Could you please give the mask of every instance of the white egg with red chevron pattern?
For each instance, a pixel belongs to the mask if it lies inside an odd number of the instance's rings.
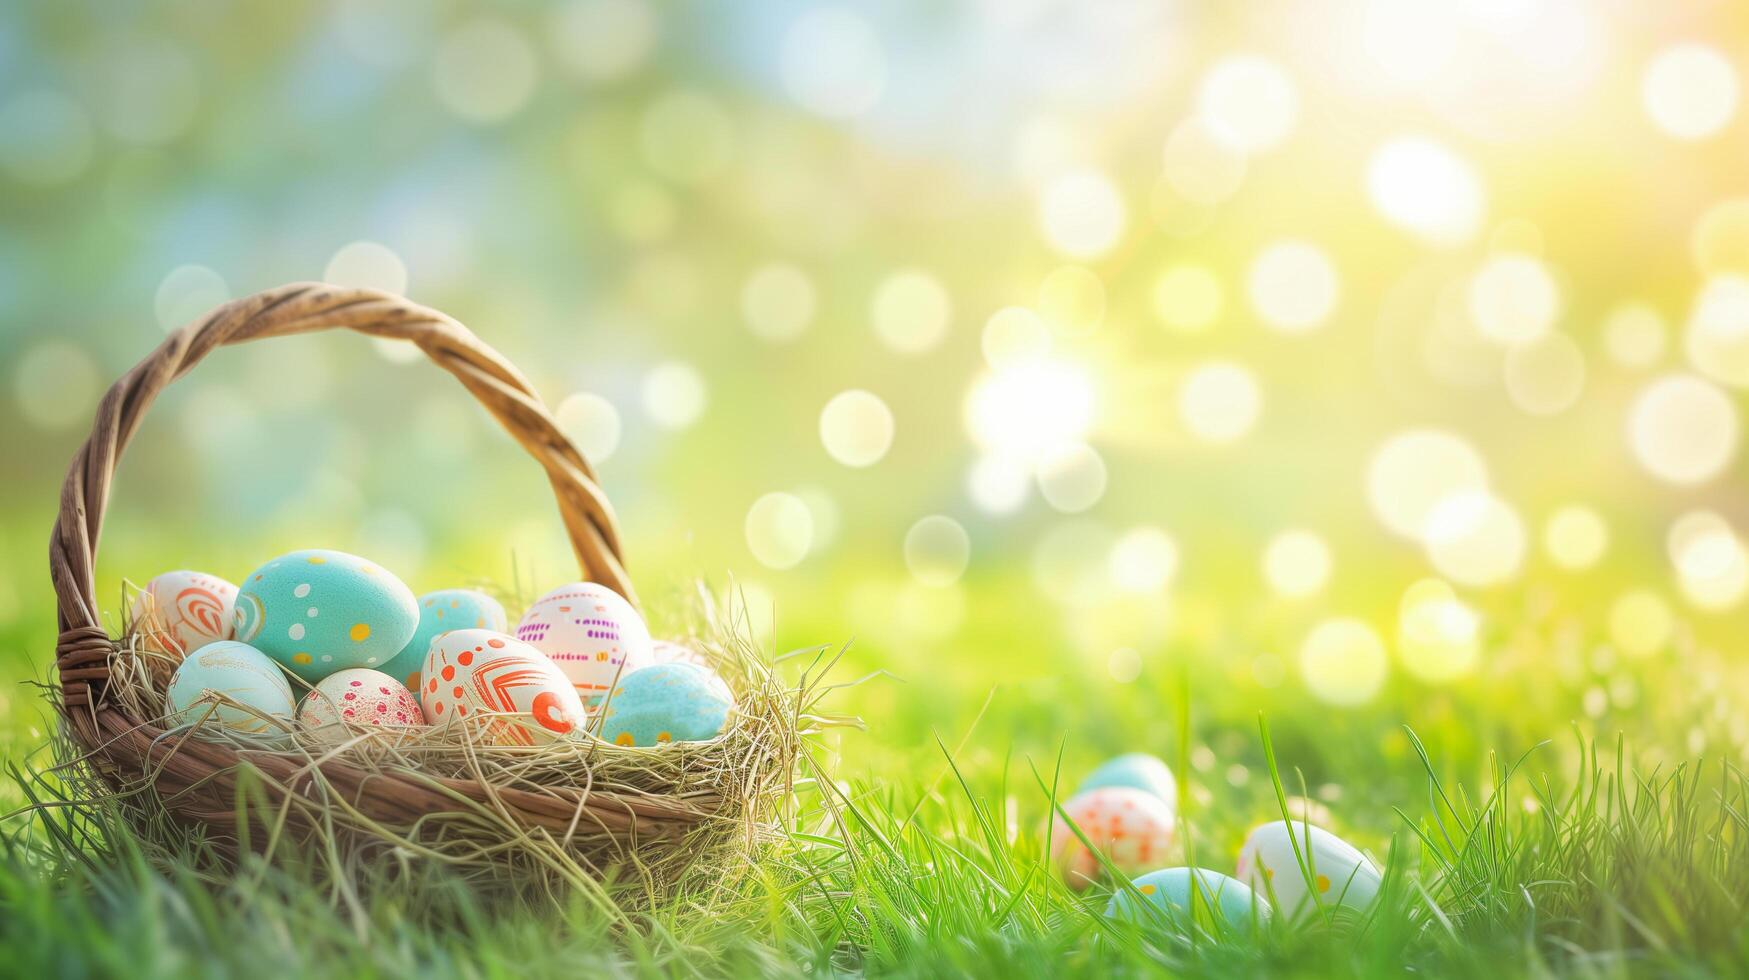
[[[1317,905],[1364,910],[1378,893],[1382,883],[1382,874],[1373,862],[1347,841],[1321,828],[1298,821],[1290,824],[1277,820],[1255,827],[1247,837],[1238,856],[1235,876],[1261,895],[1268,896],[1277,909],[1290,916],[1301,914],[1314,907],[1314,891]]]
[[[592,708],[619,678],[651,663],[652,642],[648,628],[639,613],[621,595],[598,583],[578,582],[556,588],[534,603],[519,621],[515,638],[541,651],[564,672],[585,704]]]
[[[420,699],[425,719],[431,725],[454,725],[485,714],[498,715],[482,729],[487,743],[503,745],[532,745],[571,735],[583,728],[586,711],[568,677],[542,652],[505,634],[483,629],[464,629],[444,633],[433,640],[423,667]]]

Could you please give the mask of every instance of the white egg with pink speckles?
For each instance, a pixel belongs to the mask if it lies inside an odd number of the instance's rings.
[[[404,727],[421,726],[425,723],[420,704],[409,689],[386,673],[368,668],[352,668],[339,671],[323,679],[305,696],[299,708],[298,719],[301,726],[343,740],[352,734],[346,726]]]
[[[1102,854],[1127,877],[1167,865],[1176,845],[1176,819],[1172,807],[1155,795],[1131,787],[1107,786],[1080,793],[1063,805],[1063,811]],[[1052,858],[1072,889],[1082,890],[1103,877],[1103,866],[1059,815],[1052,829]]]
[[[636,610],[619,594],[601,584],[580,582],[565,585],[546,594],[529,608],[517,625],[515,638],[545,653],[567,677],[585,704],[592,707],[618,678],[652,663],[652,643],[648,628]]]

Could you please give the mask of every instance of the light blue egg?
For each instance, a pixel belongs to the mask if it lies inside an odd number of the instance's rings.
[[[413,637],[397,655],[377,669],[403,683],[411,690],[420,690],[420,675],[432,640],[443,633],[459,629],[484,629],[502,634],[508,631],[507,612],[496,599],[480,591],[469,589],[447,589],[428,593],[418,598],[419,623]]]
[[[242,581],[236,603],[235,639],[248,642],[311,684],[343,668],[379,667],[397,656],[412,638],[419,625],[418,605],[411,591],[398,578],[368,560],[341,552],[321,549],[292,552],[267,563]]]
[[[643,667],[625,676],[606,704],[600,737],[620,745],[650,746],[675,741],[696,741],[710,739],[721,733],[733,704],[725,689],[713,685],[714,675],[689,664],[671,663]]]
[[[1120,889],[1112,896],[1105,913],[1107,917],[1149,925],[1165,924],[1189,916],[1191,907],[1192,869],[1184,866],[1153,871],[1134,879],[1131,885],[1142,895],[1140,900],[1128,890]],[[1197,908],[1212,911],[1230,926],[1243,926],[1251,923],[1254,911],[1260,919],[1267,919],[1272,911],[1265,900],[1240,881],[1220,873],[1197,868],[1198,889]]]
[[[1110,786],[1123,786],[1141,790],[1162,799],[1176,808],[1178,802],[1175,777],[1167,764],[1155,756],[1144,753],[1128,753],[1111,759],[1096,768],[1079,786],[1076,794],[1092,789]]]
[[[187,655],[172,675],[167,692],[169,715],[174,722],[185,725],[206,719],[235,733],[273,738],[291,731],[296,703],[289,681],[275,662],[254,647],[238,641],[226,640],[210,643]],[[238,704],[230,704],[212,697],[219,693]]]

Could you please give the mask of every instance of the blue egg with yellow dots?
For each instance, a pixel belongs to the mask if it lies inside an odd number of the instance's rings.
[[[721,733],[734,706],[732,698],[711,672],[687,663],[664,663],[640,668],[625,676],[604,703],[600,738],[622,746],[651,746],[676,742],[709,740]]]
[[[1185,920],[1191,914],[1192,888],[1197,888],[1196,906],[1233,927],[1248,926],[1254,919],[1265,920],[1273,913],[1267,901],[1243,883],[1229,876],[1209,870],[1175,867],[1150,872],[1134,879],[1132,883],[1134,890],[1120,889],[1111,898],[1105,913],[1107,917],[1145,925],[1162,925]]]

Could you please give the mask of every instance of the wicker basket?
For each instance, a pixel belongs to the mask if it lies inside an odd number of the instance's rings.
[[[217,843],[220,849],[260,848],[259,840],[320,836],[327,852],[338,839],[354,854],[385,848],[520,878],[538,870],[580,883],[629,867],[651,887],[675,881],[702,856],[754,840],[791,786],[805,718],[805,691],[780,684],[751,644],[707,637],[737,693],[738,709],[725,733],[709,742],[630,750],[588,738],[515,754],[471,744],[434,753],[429,764],[375,764],[344,752],[275,751],[198,738],[166,727],[129,685],[146,685],[129,636],[111,637],[102,624],[94,574],[96,548],[117,460],[158,393],[219,346],[337,327],[411,342],[463,384],[546,471],[584,578],[606,584],[637,603],[622,561],[620,529],[589,464],[563,433],[523,375],[461,324],[443,314],[377,291],[295,283],[237,300],[173,334],[110,389],[99,405],[91,436],[75,455],[66,479],[50,549],[50,570],[58,601],[59,705],[81,759],[85,791],[119,799],[146,824]]]

